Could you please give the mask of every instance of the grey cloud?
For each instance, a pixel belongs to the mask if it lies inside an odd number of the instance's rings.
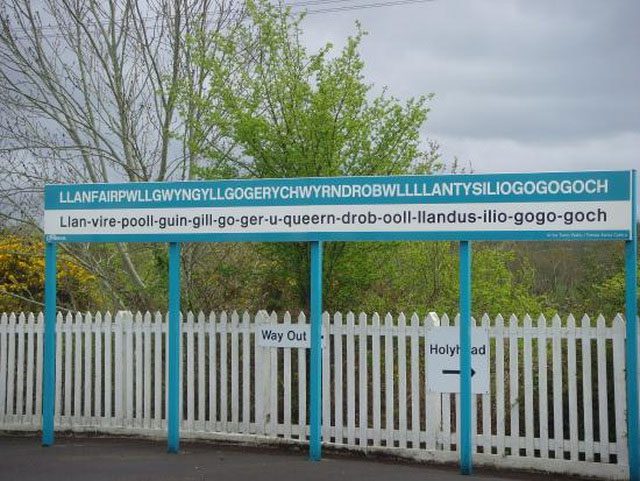
[[[340,14],[309,16],[305,29],[310,45],[316,46],[328,40],[340,40],[353,30],[353,20],[358,16],[371,35],[363,43],[363,56],[367,65],[367,78],[378,85],[388,85],[391,92],[404,97],[432,92],[436,94],[428,130],[445,136],[484,139],[507,139],[527,143],[560,142],[610,137],[628,132],[638,132],[640,124],[640,97],[637,88],[640,78],[640,64],[634,60],[640,39],[640,30],[636,25],[640,12],[640,5],[630,1],[603,2],[599,1],[452,1],[448,0],[410,6],[376,9]]]

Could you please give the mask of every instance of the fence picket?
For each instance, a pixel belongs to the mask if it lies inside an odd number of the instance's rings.
[[[163,398],[164,390],[162,389],[163,385],[163,320],[161,312],[156,312],[154,316],[153,328],[154,340],[154,374],[153,378],[154,396],[154,418],[153,427],[158,430],[162,428],[162,417]]]
[[[208,328],[209,340],[209,373],[208,377],[209,383],[209,424],[208,431],[219,431],[218,418],[218,389],[219,373],[217,355],[218,351],[217,346],[218,339],[217,330],[218,325],[216,321],[215,313],[211,312],[209,316],[209,324]],[[259,417],[256,413],[256,419]]]
[[[492,411],[491,406],[491,400],[493,391],[491,382],[492,376],[489,374],[489,392],[485,394],[481,395],[482,403],[482,453],[491,453],[492,439],[492,432],[491,415]],[[490,319],[487,313],[484,313],[481,319],[481,326],[489,332],[490,327]],[[489,372],[491,373],[491,367],[489,364]],[[488,355],[490,360],[490,352],[486,355]],[[489,350],[491,343],[489,340]]]
[[[83,328],[82,323],[82,316],[80,313],[76,313],[75,319],[72,327],[74,335],[74,403],[74,409],[72,421],[73,424],[82,425],[82,402],[83,374],[82,351],[82,332]]]
[[[25,327],[26,319],[24,313],[19,313],[18,320],[16,327],[17,357],[16,372],[16,423],[22,424],[23,420],[24,410],[23,412],[24,402],[24,389],[25,385],[24,378],[25,346]]]
[[[113,390],[112,379],[113,366],[112,333],[113,326],[111,313],[107,311],[104,317],[104,384],[104,414],[107,419],[107,424],[112,427],[114,419],[112,409]]]
[[[8,348],[8,317],[6,313],[2,313],[0,316],[0,423],[4,424],[8,424],[6,419],[7,407],[6,401],[7,399],[7,383],[10,371],[7,366],[8,360],[8,356],[7,352]]]
[[[241,329],[242,337],[242,423],[240,427],[240,432],[248,434],[250,431],[251,375],[250,344],[251,340],[250,333],[250,315],[246,310],[242,316],[242,325]],[[203,375],[202,380],[202,385],[199,384],[199,388],[202,393],[203,414],[204,412],[204,355],[200,364]],[[204,350],[204,343],[202,348]]]
[[[265,397],[265,372],[268,368],[264,358],[265,349],[259,346],[257,341],[260,329],[266,320],[262,310],[255,314],[254,355],[254,365],[255,387],[256,398],[254,405],[254,415],[256,427],[256,433],[263,435],[265,434],[265,413],[266,411],[264,403]]]
[[[553,410],[554,432],[554,459],[564,459],[564,442],[563,419],[563,385],[562,380],[563,376],[562,361],[562,353],[561,338],[554,335],[552,343],[552,354],[553,366],[552,370],[553,376]],[[552,320],[553,329],[557,332],[561,329],[561,321],[557,313]]]
[[[186,376],[181,376],[186,379],[186,400],[187,416],[185,424],[185,429],[192,432],[194,428],[194,405],[195,377],[194,354],[194,318],[193,313],[189,311],[187,314],[186,322],[183,326],[184,333],[182,337],[186,337]]]
[[[271,366],[270,373],[271,376],[269,384],[270,395],[269,404],[270,409],[269,414],[268,434],[272,437],[276,437],[278,433],[278,419],[279,411],[278,407],[279,403],[278,393],[279,377],[278,353],[276,349],[269,349],[269,361]],[[269,316],[269,323],[274,326],[278,321],[276,312],[272,312]]]
[[[239,432],[239,341],[239,314],[234,310],[231,317],[231,334],[230,338],[231,346],[231,424],[228,429],[233,432]]]
[[[114,365],[115,382],[114,389],[115,426],[124,426],[124,374],[125,368],[123,364],[124,358],[124,314],[122,310],[116,314],[114,326],[115,330],[114,337],[114,356],[115,360]]]
[[[459,452],[459,437],[461,432],[460,427],[460,397],[459,393],[453,393],[451,397],[453,401],[453,405],[452,414],[455,416],[453,421],[455,426],[454,434],[455,432],[454,442],[456,446],[455,450]],[[460,315],[459,314],[454,317],[453,322],[453,326],[457,327],[456,332],[460,333],[459,332]]]
[[[576,357],[576,323],[573,315],[569,315],[567,321],[567,355],[568,373],[567,377],[568,381],[568,397],[569,431],[570,459],[574,461],[578,460],[578,423],[577,380]]]
[[[534,427],[533,382],[532,334],[532,320],[529,314],[525,315],[523,324],[524,328],[524,354],[523,358],[524,384],[524,391],[525,395],[524,400],[525,426],[525,456],[534,456],[534,440],[535,436]]]
[[[34,388],[33,390],[35,363],[35,345],[34,341],[35,333],[35,318],[32,312],[27,315],[27,327],[26,325],[27,336],[26,343],[27,341],[26,376],[26,390],[25,397],[26,401],[25,412],[26,416],[25,420],[25,424],[29,425],[33,423],[34,411],[33,413]],[[2,375],[0,370],[0,376]]]
[[[342,330],[342,314],[338,312],[334,316],[334,348],[333,352],[334,358],[334,418],[335,426],[334,435],[336,444],[343,444],[343,379],[342,356],[343,333]]]
[[[373,445],[380,446],[381,418],[381,369],[380,365],[381,359],[381,350],[380,345],[381,327],[379,314],[375,311],[372,316],[372,386],[373,408]]]
[[[63,343],[56,343],[61,345],[56,347],[56,350],[64,348],[64,408],[63,415],[61,423],[67,426],[71,426],[72,414],[72,389],[73,385],[72,381],[73,367],[72,363],[73,345],[73,328],[71,315],[68,313],[64,320],[62,327],[64,334]],[[61,408],[61,403],[58,402],[57,405]],[[62,368],[61,363],[57,364]]]
[[[346,342],[347,358],[346,357],[347,367],[346,373],[347,375],[346,385],[347,395],[347,444],[352,446],[355,445],[355,418],[356,414],[355,409],[355,324],[355,316],[353,312],[348,312],[347,317],[346,330],[346,334],[345,338]]]
[[[442,416],[441,420],[442,429],[439,433],[442,439],[442,444],[445,451],[450,451],[451,449],[453,439],[451,425],[451,408],[452,396],[448,393],[443,393],[439,395],[441,400],[442,410]],[[440,320],[442,326],[445,327],[450,326],[450,319],[445,313]]]
[[[62,424],[62,403],[61,401],[62,387],[60,382],[56,382],[55,391],[54,423]],[[60,380],[62,377],[62,343],[56,342],[56,366],[55,370],[56,374],[56,380]],[[62,330],[63,319],[61,313],[56,314],[56,334]],[[68,313],[68,319],[71,319],[70,313]]]
[[[398,443],[400,448],[406,448],[407,444],[407,398],[406,373],[407,369],[406,360],[406,318],[403,312],[398,315],[398,334],[397,338],[398,342],[398,419]]]
[[[368,368],[367,364],[368,340],[368,335],[367,316],[362,311],[359,315],[358,331],[359,329],[358,348],[358,384],[359,388],[358,401],[358,425],[359,427],[358,440],[358,446],[367,446],[367,434],[369,413],[368,402]]]
[[[14,312],[9,315],[8,334],[8,349],[7,388],[6,419],[9,424],[15,424],[15,400],[15,381],[16,365],[15,348],[16,344],[15,340],[16,334],[16,317]]]
[[[548,434],[549,430],[548,413],[548,397],[547,393],[548,387],[547,364],[547,319],[540,314],[537,325],[538,329],[537,335],[538,349],[538,398],[539,420],[539,447],[540,457],[544,459],[549,457],[549,438]]]
[[[505,383],[504,360],[504,346],[505,342],[504,319],[502,315],[498,314],[495,321],[495,340],[496,352],[495,358],[496,368],[496,424],[497,446],[497,456],[505,456],[505,427],[506,423],[505,410]]]
[[[387,447],[394,447],[394,442],[395,419],[394,410],[395,397],[394,376],[394,340],[392,328],[393,322],[391,314],[387,313],[385,317],[385,352],[384,356],[385,374],[385,434]]]
[[[412,449],[418,449],[420,446],[420,399],[419,378],[420,372],[419,349],[419,318],[415,311],[411,317],[410,345],[411,387],[411,393],[410,397],[411,403],[411,425],[410,440]]]
[[[613,325],[612,329],[613,333],[613,375],[615,407],[615,415],[616,451],[617,463],[624,466],[628,464],[627,424],[625,415],[626,409],[626,386],[625,371],[623,367],[625,362],[625,328],[623,318],[617,314],[613,321]]]
[[[323,362],[322,371],[322,424],[323,442],[329,442],[331,437],[331,352],[330,319],[329,313],[325,312],[322,315],[322,327],[323,341],[322,358]],[[307,425],[305,422],[305,433],[308,433]],[[304,414],[306,418],[307,409]],[[306,398],[306,388],[305,390],[305,400]]]
[[[520,405],[521,404],[519,392],[519,361],[518,357],[519,353],[517,332],[518,326],[518,321],[515,315],[511,315],[509,322],[509,373],[510,377],[509,388],[510,424],[510,434],[509,438],[511,450],[511,455],[519,455],[519,449],[520,433],[519,429]]]
[[[93,395],[93,414],[96,419],[102,417],[102,391],[103,369],[103,362],[102,353],[103,349],[102,342],[102,314],[97,311],[95,318],[94,327],[93,325],[95,351],[94,362],[94,379],[93,386],[94,390]],[[92,424],[96,421],[92,420]]]
[[[292,416],[291,417],[292,405],[291,401],[292,397],[291,387],[292,389],[292,377],[291,373],[292,369],[292,364],[291,360],[292,354],[292,348],[282,348],[283,358],[283,408],[284,436],[287,438],[291,438],[292,432],[291,426]],[[289,312],[286,312],[283,319],[284,325],[288,327],[291,323],[291,316]]]
[[[93,352],[92,345],[92,318],[91,313],[86,313],[84,319],[82,326],[84,340],[84,344],[83,391],[83,398],[82,421],[84,425],[88,425],[90,423],[89,419],[91,415],[91,398],[93,374],[92,369]]]
[[[438,393],[430,392],[428,384],[430,380],[427,377],[427,369],[428,355],[427,351],[428,347],[428,340],[426,337],[430,331],[434,326],[440,325],[440,319],[437,318],[434,313],[430,313],[425,320],[425,327],[423,331],[425,337],[424,346],[425,372],[424,381],[425,403],[425,428],[427,432],[426,437],[426,450],[434,451],[443,444],[439,442],[442,429],[442,396]]]
[[[472,443],[471,445],[472,453],[476,453],[478,444],[477,440],[478,428],[478,417],[477,415],[478,411],[477,406],[479,395],[473,394],[472,392],[471,399],[471,421]],[[472,336],[477,323],[476,318],[472,316],[470,320],[472,328]],[[460,397],[458,397],[458,402],[460,402]],[[458,417],[459,415],[459,408],[458,406]],[[472,340],[473,343],[473,337]]]
[[[133,317],[132,313],[126,312],[124,319],[124,353],[125,373],[124,388],[125,410],[124,419],[125,427],[131,428],[133,426],[134,416],[134,340]]]
[[[197,420],[195,431],[204,432],[205,430],[205,417],[206,407],[205,403],[207,386],[206,385],[206,358],[205,354],[206,334],[205,315],[201,310],[197,316],[196,328],[197,338],[198,364],[197,362],[198,371],[197,392],[198,393]]]
[[[152,378],[151,374],[152,370],[151,355],[151,345],[152,326],[151,322],[152,316],[150,312],[146,310],[143,320],[143,372],[144,370],[143,377],[143,412],[142,410],[143,425],[145,429],[150,429],[152,426],[152,419],[151,412],[153,391],[152,390]]]
[[[608,398],[607,362],[606,349],[606,328],[604,316],[599,315],[596,322],[597,340],[597,355],[598,377],[598,399],[599,421],[599,448],[601,461],[608,463],[610,451],[609,446]]]
[[[306,354],[307,350],[304,348],[299,348],[297,351],[298,377],[298,433],[299,439],[305,440],[307,435],[306,430],[306,426],[307,422],[306,417],[307,410],[306,387]],[[298,317],[298,324],[302,326],[306,325],[306,316],[301,312]],[[324,390],[326,372],[323,365],[323,376],[322,385]],[[330,419],[323,417],[323,426],[330,423]],[[328,337],[328,330],[323,330],[324,335]],[[323,361],[325,357],[326,348],[323,348]],[[323,397],[323,412],[326,401]],[[323,433],[325,441],[328,438]]]
[[[228,348],[228,341],[227,337],[228,327],[228,319],[226,311],[223,311],[220,316],[219,333],[220,331],[220,431],[224,432],[228,431],[228,360],[227,354]]]
[[[143,426],[143,359],[144,355],[143,350],[142,327],[143,318],[142,313],[138,311],[135,315],[132,327],[132,331],[134,346],[134,351],[133,356],[135,365],[134,370],[134,380],[133,382],[135,399],[134,404],[135,409],[132,421],[134,426],[139,428]]]
[[[34,423],[39,426],[41,424],[42,416],[42,390],[43,344],[44,318],[43,314],[41,311],[37,317],[37,323],[36,330],[37,328],[36,339],[37,344],[36,353],[36,386],[35,409]],[[0,408],[0,421],[4,411]],[[0,373],[4,372],[0,366]],[[0,358],[4,357],[0,352]],[[58,382],[60,382],[60,378],[58,378]],[[60,332],[61,328],[57,330]]]
[[[593,412],[592,383],[591,348],[592,343],[591,326],[590,318],[585,314],[581,321],[581,339],[582,357],[583,415],[585,460],[589,462],[594,460]]]

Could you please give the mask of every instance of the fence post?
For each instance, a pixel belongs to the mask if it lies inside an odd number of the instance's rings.
[[[321,458],[321,442],[322,408],[321,393],[322,385],[322,347],[321,343],[322,329],[322,270],[323,245],[321,241],[312,241],[311,246],[311,271],[310,275],[311,295],[310,304],[311,318],[310,387],[310,459],[318,462]]]
[[[472,446],[471,411],[471,245],[470,241],[460,241],[459,276],[460,302],[460,323],[459,327],[460,335],[460,429],[459,437],[460,457],[460,472],[464,475],[472,474]]]
[[[625,304],[626,318],[626,354],[628,433],[629,465],[630,481],[640,481],[640,411],[638,391],[638,325],[637,314],[638,310],[637,301],[637,194],[636,186],[637,180],[637,174],[634,169],[631,176],[632,205],[631,220],[631,238],[625,242],[625,288],[626,300]]]
[[[54,442],[55,385],[56,381],[55,377],[56,311],[56,301],[57,251],[57,244],[50,242],[46,242],[45,249],[45,312],[44,345],[43,382],[42,446],[52,446]]]
[[[168,434],[168,452],[176,454],[179,450],[181,413],[180,408],[181,387],[180,382],[180,352],[181,336],[180,331],[181,327],[180,312],[180,243],[170,242],[169,247],[169,315],[168,336],[169,340],[168,365],[169,376],[168,389],[168,414],[167,418]]]

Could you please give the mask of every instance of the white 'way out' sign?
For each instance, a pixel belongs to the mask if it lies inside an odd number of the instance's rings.
[[[433,327],[427,331],[427,389],[431,392],[460,392],[460,360],[459,327]],[[472,350],[471,354],[472,374],[472,394],[485,394],[489,392],[489,337],[487,328],[472,328]]]
[[[257,345],[261,347],[290,348],[310,348],[310,325],[280,324],[265,324],[256,326],[256,333]]]

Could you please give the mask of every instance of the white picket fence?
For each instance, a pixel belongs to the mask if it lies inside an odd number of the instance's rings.
[[[512,317],[505,323],[501,315],[492,320],[485,315],[479,323],[489,328],[491,357],[490,394],[473,395],[474,463],[513,468],[527,468],[615,479],[628,477],[624,344],[625,336],[624,320],[618,316],[608,326],[601,316],[593,323],[586,315],[578,325],[572,315],[563,321]],[[324,316],[325,347],[323,351],[323,443],[355,450],[381,451],[422,460],[457,461],[457,395],[428,393],[425,362],[427,327],[454,324],[447,316],[387,316],[338,314]],[[255,332],[262,324],[293,322],[288,312],[281,317],[261,311],[254,316],[247,314],[187,314],[182,325],[182,437],[294,443],[304,443],[308,433],[307,400],[308,350],[257,347]],[[57,316],[55,429],[164,437],[166,427],[166,321],[163,315],[120,313],[116,316],[95,314]],[[3,314],[0,318],[0,430],[35,430],[40,429],[43,316]],[[302,313],[294,322],[307,323]]]

